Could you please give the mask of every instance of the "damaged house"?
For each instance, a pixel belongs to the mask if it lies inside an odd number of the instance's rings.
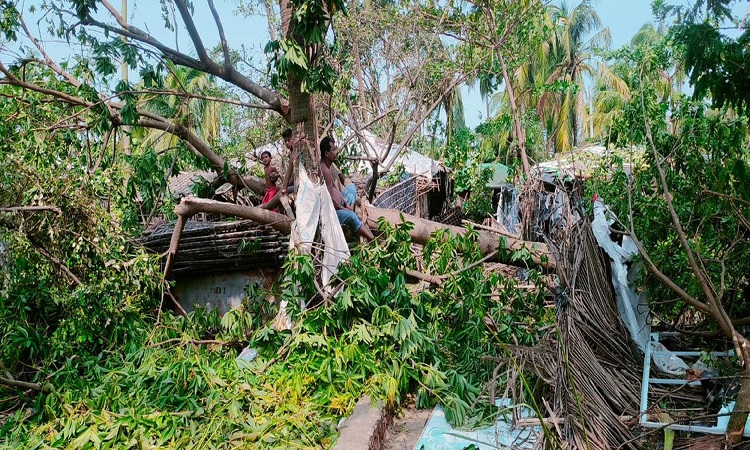
[[[289,237],[277,230],[251,220],[235,220],[227,221],[215,214],[198,213],[185,224],[180,241],[180,248],[171,271],[175,280],[174,297],[188,313],[197,305],[218,309],[221,315],[241,304],[249,285],[270,288],[279,273],[289,247]],[[170,180],[168,193],[177,199],[193,195],[195,185],[208,185],[217,178],[215,172],[184,172]],[[144,246],[155,253],[162,254],[168,251],[175,225],[159,219],[142,237],[141,241]],[[214,199],[224,202],[249,204],[249,199],[221,185],[215,192]]]

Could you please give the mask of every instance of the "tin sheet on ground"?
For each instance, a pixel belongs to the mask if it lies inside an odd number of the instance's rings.
[[[446,420],[442,407],[437,406],[433,411],[416,445],[414,450],[462,450],[473,444],[477,450],[520,449],[531,449],[535,441],[535,436],[539,431],[539,427],[514,428],[511,422],[510,412],[505,417],[501,414],[495,423],[485,428],[470,430],[460,430],[452,428]],[[522,417],[529,417],[530,414],[523,412]]]

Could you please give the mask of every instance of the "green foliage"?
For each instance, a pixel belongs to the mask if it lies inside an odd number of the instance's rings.
[[[306,48],[324,43],[332,15],[338,12],[346,13],[344,1],[339,0],[293,0],[293,14],[291,27],[294,31],[294,36],[286,38],[269,41],[264,48],[264,52],[269,55],[268,66],[271,77],[271,85],[278,90],[288,82],[290,72],[301,81],[301,91],[311,93],[323,93],[332,94],[337,75],[330,63],[322,58],[310,62]]]
[[[386,185],[393,186],[398,183],[402,181],[404,176],[406,173],[405,168],[403,164],[398,163],[393,166],[389,172],[385,180]]]
[[[443,403],[447,418],[456,426],[471,427],[488,423],[498,412],[488,404],[484,384],[492,379],[494,365],[483,357],[503,355],[504,343],[533,344],[539,336],[539,329],[552,321],[552,311],[544,305],[543,290],[516,289],[516,279],[506,279],[497,273],[484,277],[481,266],[468,267],[482,258],[475,232],[460,237],[441,232],[424,247],[427,272],[449,274],[441,287],[414,292],[406,282],[404,270],[416,265],[408,234],[411,223],[392,228],[382,222],[383,245],[360,247],[338,273],[345,285],[331,303],[322,304],[313,283],[315,268],[309,255],[289,254],[276,297],[285,301],[295,326],[291,332],[278,330],[269,325],[279,303],[270,304],[256,286],[249,286],[244,305],[220,317],[215,311],[196,310],[186,319],[163,312],[158,327],[148,317],[128,313],[119,326],[130,331],[120,350],[62,358],[47,368],[52,392],[21,400],[21,405],[34,405],[31,413],[19,406],[0,429],[0,442],[25,448],[74,444],[83,447],[122,448],[134,445],[150,445],[165,448],[234,448],[240,446],[287,449],[291,443],[300,448],[328,447],[336,439],[338,418],[351,412],[358,398],[367,393],[393,407],[414,393],[421,408]],[[259,351],[253,361],[234,361],[243,343]],[[232,345],[202,345],[195,342],[221,338]],[[31,334],[25,340],[35,349],[45,343]]]
[[[714,25],[705,23],[698,24],[686,24],[674,29],[674,40],[681,45],[684,62],[689,75],[690,82],[694,88],[693,97],[697,99],[710,98],[716,108],[721,108],[726,106],[736,108],[741,114],[750,107],[750,94],[746,88],[750,80],[750,68],[746,67],[750,53],[750,32],[746,31],[735,40],[722,35]]]
[[[749,34],[747,30],[737,36],[731,37],[722,30],[735,27],[744,20],[733,16],[731,5],[737,0],[699,0],[690,5],[670,4],[663,0],[659,0],[653,4],[654,15],[664,24],[673,19],[669,32],[669,36],[693,88],[693,100],[709,99],[716,108],[732,107],[742,113],[750,106],[750,97],[745,88],[750,78],[750,70],[747,66]]]
[[[491,191],[486,185],[492,174],[491,170],[482,168],[482,163],[492,160],[492,148],[481,148],[477,143],[477,136],[469,130],[465,128],[455,133],[453,138],[447,143],[445,164],[451,169],[456,192],[460,195],[467,196],[463,207],[465,214],[473,220],[481,221],[491,213],[492,205],[492,198]]]
[[[336,435],[336,424],[364,392],[394,406],[413,393],[424,408],[441,401],[451,422],[464,427],[485,423],[497,410],[487,405],[484,384],[491,379],[493,366],[484,356],[499,356],[505,342],[533,343],[551,317],[540,290],[517,290],[515,280],[481,273],[476,233],[456,237],[441,233],[425,247],[428,272],[447,275],[442,286],[413,292],[403,272],[417,267],[406,224],[393,229],[381,224],[386,236],[381,244],[359,249],[338,274],[344,284],[333,299],[323,301],[315,285],[316,267],[311,256],[289,255],[272,304],[256,286],[249,286],[243,306],[224,315],[198,310],[185,319],[164,311],[155,318],[162,275],[155,256],[145,254],[135,241],[142,219],[170,209],[163,195],[168,177],[186,166],[208,167],[206,158],[195,159],[183,142],[161,140],[137,127],[129,128],[130,146],[126,149],[119,140],[123,131],[104,103],[119,59],[142,74],[142,87],[119,82],[114,91],[124,105],[121,124],[132,125],[151,113],[167,117],[193,131],[209,145],[224,139],[214,125],[228,122],[200,98],[221,96],[209,75],[167,63],[143,61],[134,41],[87,31],[100,2],[77,0],[70,3],[81,24],[68,24],[58,2],[43,3],[51,32],[61,39],[75,39],[88,51],[63,66],[84,83],[71,85],[32,61],[8,69],[19,78],[81,98],[94,106],[63,105],[31,90],[0,86],[0,206],[50,207],[46,210],[0,213],[1,268],[0,273],[0,362],[19,380],[42,383],[46,391],[37,393],[0,386],[0,445],[16,448],[240,448],[329,447]],[[294,70],[304,70],[303,92],[333,92],[334,70],[323,60],[311,66],[302,48],[311,43],[324,43],[333,14],[343,10],[343,3],[301,0],[294,3],[296,37],[270,44],[280,81]],[[269,326],[279,301],[285,301],[296,327],[289,333]],[[427,66],[423,76],[436,87],[456,66],[442,59]],[[468,134],[457,137],[460,164],[483,162]],[[2,31],[9,40],[15,38],[17,12],[3,2]],[[257,359],[239,364],[234,359],[245,344],[258,349]],[[468,189],[484,193],[483,178],[474,172]],[[144,88],[175,89],[175,95],[133,93]],[[161,1],[166,27],[172,30],[170,2]],[[431,58],[441,47],[437,38],[422,57]],[[240,250],[253,252],[258,242],[246,241]],[[218,338],[227,344],[204,344]]]
[[[632,225],[657,268],[692,296],[703,298],[702,290],[691,270],[686,255],[671,219],[658,178],[657,160],[662,166],[675,210],[691,247],[712,285],[721,293],[722,303],[732,317],[740,317],[750,311],[746,296],[749,246],[744,234],[750,215],[747,206],[750,195],[750,173],[747,135],[748,119],[707,111],[705,105],[684,99],[671,109],[670,122],[666,121],[667,103],[660,100],[652,85],[642,85],[617,121],[612,137],[619,146],[645,145],[643,163],[632,166],[630,178],[622,172],[623,162],[620,156],[612,158],[589,186],[591,193],[598,192],[619,216],[628,230]],[[682,301],[665,303],[660,300],[674,300],[674,292],[648,276],[646,280],[655,309],[669,317],[683,309]],[[644,115],[649,122],[656,154],[649,141],[644,124]],[[647,52],[644,64],[658,64],[659,59],[652,59]],[[612,167],[620,169],[611,176]],[[630,204],[634,210],[628,215]]]
[[[100,129],[57,128],[48,126],[71,113],[67,108],[34,93],[5,86],[0,104],[0,131],[6,137],[0,145],[0,205],[21,210],[0,213],[0,242],[3,249],[0,267],[0,332],[5,337],[0,343],[0,360],[12,375],[26,381],[44,381],[44,370],[54,371],[67,358],[82,358],[125,345],[138,331],[128,327],[129,317],[151,311],[156,305],[155,295],[161,276],[156,257],[145,253],[133,240],[127,229],[122,228],[132,204],[123,190],[125,174],[124,167],[104,145]],[[30,65],[26,70],[27,80],[45,79],[49,74]],[[62,85],[49,78],[49,88],[71,89],[70,85]],[[38,212],[22,208],[42,208]]]
[[[502,342],[516,341],[530,344],[536,340],[540,323],[546,323],[553,317],[544,306],[542,293],[529,293],[515,288],[515,282],[495,274],[485,277],[481,275],[481,265],[467,270],[463,268],[483,257],[477,248],[475,232],[464,236],[436,235],[423,249],[428,273],[453,273],[436,291],[410,292],[403,271],[415,264],[407,233],[412,224],[405,224],[393,229],[383,221],[380,226],[386,237],[382,246],[362,247],[338,273],[346,284],[331,307],[319,307],[303,311],[296,305],[310,305],[310,299],[316,296],[314,289],[302,290],[313,273],[308,257],[294,257],[288,262],[298,269],[293,276],[298,282],[283,281],[281,285],[292,311],[291,316],[301,331],[286,341],[291,346],[288,364],[282,367],[285,372],[304,370],[312,371],[302,378],[323,379],[323,387],[310,396],[325,398],[333,393],[350,392],[349,405],[358,397],[351,389],[355,387],[381,399],[388,405],[398,405],[406,394],[416,388],[418,405],[424,407],[438,401],[444,404],[449,421],[459,426],[475,426],[491,418],[478,400],[482,394],[482,386],[491,376],[493,365],[486,362],[484,356],[502,354]]]
[[[165,198],[164,193],[166,192],[169,177],[179,172],[179,168],[176,162],[177,154],[159,154],[152,147],[129,156],[126,160],[132,171],[127,183],[127,198],[139,198],[140,202],[132,202],[126,203],[123,226],[127,229],[136,231],[140,230],[143,218],[152,217],[158,211],[168,217],[174,216],[173,210],[174,202],[172,198]]]
[[[20,15],[18,10],[15,5],[15,2],[9,1],[5,1],[0,7],[0,31],[4,36],[6,41],[16,41],[17,37],[16,30],[20,24],[19,21]]]
[[[75,13],[79,20],[84,20],[90,17],[91,13],[97,11],[97,0],[74,0],[72,2],[75,9]]]
[[[480,222],[492,215],[492,190],[486,186],[492,175],[492,169],[488,168],[484,168],[480,165],[476,165],[470,169],[469,176],[468,190],[470,193],[468,199],[462,206],[465,214],[470,220]]]
[[[304,47],[294,40],[282,39],[268,42],[264,50],[269,56],[269,72],[271,72],[271,84],[274,88],[279,89],[284,87],[290,72],[294,72],[302,81],[301,88],[302,92],[333,94],[333,85],[336,79],[336,72],[327,61],[320,61],[314,66],[310,66]]]
[[[476,126],[476,132],[480,147],[487,161],[493,159],[511,167],[521,166],[518,156],[518,141],[512,138],[513,119],[511,115],[506,113],[502,113]],[[519,119],[526,132],[526,150],[528,157],[536,159],[545,159],[545,142],[541,121],[534,111],[529,111]]]
[[[136,446],[179,449],[253,447],[274,448],[310,448],[330,445],[336,434],[337,417],[299,394],[297,389],[280,383],[263,373],[257,365],[267,363],[262,357],[250,367],[238,365],[234,360],[237,350],[218,346],[195,346],[190,342],[211,336],[224,327],[216,313],[197,311],[187,319],[166,314],[162,317],[164,326],[149,332],[147,323],[132,318],[132,326],[141,332],[123,353],[71,359],[50,379],[56,390],[37,399],[35,415],[27,418],[23,411],[9,417],[0,431],[0,440],[11,447],[34,448],[72,445],[77,448],[131,448]]]

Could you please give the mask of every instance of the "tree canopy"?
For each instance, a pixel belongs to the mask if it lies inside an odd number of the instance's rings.
[[[507,236],[471,228],[454,235],[445,226],[413,246],[414,224],[381,218],[378,245],[354,247],[331,293],[318,286],[316,253],[287,255],[279,282],[269,289],[248,286],[242,307],[221,317],[214,311],[173,314],[168,259],[145,252],[138,239],[159,215],[170,221],[192,207],[167,194],[168,180],[183,170],[211,170],[217,178],[204,188],[212,195],[226,183],[250,196],[264,191],[263,181],[245,164],[255,146],[278,140],[282,130],[292,128],[299,144],[287,158],[317,177],[319,137],[333,133],[365,145],[364,131],[373,132],[391,146],[418,148],[440,159],[450,170],[460,196],[447,200],[478,222],[495,215],[482,164],[506,162],[516,183],[533,182],[535,162],[558,157],[585,141],[601,143],[611,150],[600,169],[588,174],[583,190],[567,192],[582,219],[589,215],[594,194],[605,199],[620,218],[613,233],[626,233],[637,243],[644,269],[640,286],[653,298],[653,325],[701,336],[708,349],[722,334],[738,354],[733,371],[750,375],[749,306],[750,160],[748,153],[748,35],[730,0],[700,0],[690,7],[653,2],[659,26],[644,26],[623,49],[609,49],[609,35],[592,2],[550,4],[536,0],[347,2],[314,0],[216,5],[213,1],[159,0],[160,13],[139,26],[107,0],[47,0],[33,4],[5,0],[0,6],[0,316],[0,443],[14,447],[120,448],[139,445],[185,448],[328,446],[337,438],[336,423],[366,393],[394,408],[410,397],[420,408],[442,403],[450,423],[470,427],[490,421],[498,411],[487,401],[505,381],[494,372],[513,346],[534,346],[551,329],[564,295],[544,272],[556,269],[545,253]],[[268,40],[260,60],[224,31],[227,14],[248,15],[260,11],[268,17]],[[475,82],[500,108],[472,131],[465,126],[460,89]],[[742,384],[728,439],[739,440],[750,403],[750,381]],[[287,231],[293,218],[234,204],[220,211],[245,211]],[[284,300],[295,325],[291,331],[272,326],[280,301]],[[498,254],[515,267],[485,272],[482,264]],[[536,413],[546,412],[538,391],[525,380]],[[48,49],[51,39],[65,43],[70,53],[61,57]],[[245,347],[258,350],[254,361],[235,360]],[[216,46],[207,45],[210,33],[219,36]],[[199,6],[210,20],[198,20]],[[726,33],[727,22],[739,31]]]

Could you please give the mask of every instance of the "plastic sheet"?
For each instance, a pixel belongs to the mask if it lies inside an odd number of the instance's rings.
[[[462,450],[472,445],[479,450],[514,449],[535,449],[536,437],[541,431],[540,426],[530,426],[519,428],[514,426],[510,417],[502,414],[497,419],[493,424],[486,427],[472,430],[458,429],[452,428],[446,419],[442,407],[436,405],[416,445],[413,450]],[[521,418],[528,418],[533,417],[531,411],[524,407],[518,406]],[[503,404],[506,409],[512,406],[506,398]]]
[[[628,236],[624,236],[621,245],[611,239],[609,226],[614,222],[613,215],[600,199],[596,199],[594,203],[594,220],[590,226],[599,246],[605,250],[611,260],[612,276],[612,281],[616,297],[618,310],[633,339],[641,350],[645,352],[646,347],[649,343],[650,330],[648,306],[643,298],[635,292],[631,285],[632,277],[629,282],[629,269],[627,265],[637,254],[637,249]]]
[[[652,342],[653,347],[652,352],[653,356],[652,359],[654,364],[660,371],[674,375],[684,375],[689,367],[684,360],[667,349],[664,345],[659,342]]]
[[[323,260],[323,268],[321,276],[323,289],[327,288],[331,279],[337,272],[338,264],[350,257],[349,249],[329,193],[324,183],[316,184],[310,180],[303,166],[300,166],[298,195],[295,201],[297,215],[292,230],[290,245],[295,246],[304,251],[309,252],[314,241],[316,231],[319,223],[322,241],[324,245]]]

